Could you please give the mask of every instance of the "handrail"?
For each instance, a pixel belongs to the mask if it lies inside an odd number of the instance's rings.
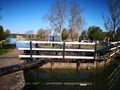
[[[63,44],[64,42],[60,42],[48,41],[18,41],[18,43],[28,43],[32,42],[34,44],[38,43],[43,44]],[[95,42],[90,43],[80,42],[65,42],[66,45],[67,44],[80,44],[83,45],[81,44],[86,45],[95,45]]]
[[[97,47],[97,42],[88,43],[84,42],[61,42],[45,41],[18,41],[18,43],[30,43],[30,48],[18,48],[18,50],[27,50],[25,51],[29,50],[30,51],[30,55],[19,55],[19,58],[23,58],[21,57],[26,58],[60,58],[65,59],[63,58],[68,59],[94,59],[94,60],[96,59]],[[61,44],[62,46],[62,48],[39,48],[37,45],[36,48],[31,46],[33,45],[32,44],[59,44],[57,45]],[[74,45],[72,44],[83,45],[92,45],[95,47],[91,49],[80,48],[79,50],[79,48],[77,49],[65,48],[65,45],[69,45],[68,44]],[[86,56],[88,55],[84,56],[69,56],[65,55],[65,52],[88,52],[92,53],[91,52],[95,54],[93,56],[93,54],[90,56]],[[44,52],[49,51],[62,52],[62,54],[58,55],[33,55],[33,51],[46,51]],[[114,55],[120,51],[116,50],[120,48],[119,42],[111,42],[111,44],[117,44],[117,46],[111,47],[109,50],[109,55],[110,57]]]

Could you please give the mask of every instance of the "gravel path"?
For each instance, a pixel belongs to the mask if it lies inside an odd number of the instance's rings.
[[[24,78],[23,71],[20,71],[6,75],[0,77],[0,90],[20,90],[24,87],[25,83]],[[18,56],[21,52],[16,49],[14,49],[5,54],[0,56],[0,68],[6,66],[12,65],[16,64],[21,63],[18,57]]]

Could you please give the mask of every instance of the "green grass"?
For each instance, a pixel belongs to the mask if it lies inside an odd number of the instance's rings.
[[[52,48],[52,46],[50,45],[45,45],[44,48]]]
[[[0,55],[4,54],[11,50],[15,48],[15,45],[13,44],[9,44],[11,45],[3,45],[2,49],[1,47],[0,50]]]

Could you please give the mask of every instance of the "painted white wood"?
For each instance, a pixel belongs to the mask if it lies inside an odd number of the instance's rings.
[[[119,46],[116,47],[120,48],[120,44]]]
[[[95,45],[94,41],[93,43],[80,42],[65,42],[65,44],[74,44],[87,45]]]
[[[118,53],[120,51],[118,50],[115,52]]]
[[[57,56],[45,55],[32,55],[33,58],[63,58],[63,56]],[[30,58],[30,55],[19,55],[19,58]]]
[[[111,42],[111,44],[117,44],[119,42]]]
[[[114,55],[115,53],[115,52],[111,54],[110,53],[110,57]]]
[[[96,50],[92,49],[65,49],[65,51],[75,51],[88,52],[94,52]]]
[[[66,59],[94,59],[94,57],[92,56],[65,56]]]
[[[37,43],[44,44],[63,44],[63,42],[59,42],[47,41],[32,41],[33,44]]]
[[[41,51],[63,51],[63,49],[59,49],[49,48],[32,48],[32,50],[34,50],[38,51],[36,50]],[[18,50],[30,50],[30,48],[18,48]]]
[[[47,51],[63,51],[63,49],[59,49],[51,48],[32,48],[32,50]],[[65,51],[77,51],[90,52],[94,52],[94,49],[65,49]],[[18,50],[30,50],[30,48],[18,48]]]
[[[94,57],[90,56],[66,56],[63,58],[67,59],[94,59]],[[62,58],[64,57],[62,56],[57,56],[45,55],[32,55],[33,58]],[[30,55],[19,55],[19,58],[30,58]]]
[[[59,42],[47,41],[32,41],[33,44],[37,43],[46,44],[63,44],[64,42]],[[95,42],[91,43],[81,42],[65,42],[66,45],[67,44],[75,44],[88,45],[95,45]],[[18,41],[18,43],[30,43],[30,41]]]
[[[109,50],[115,50],[117,48],[115,47],[114,47]]]
[[[30,55],[18,55],[19,58],[30,58]]]

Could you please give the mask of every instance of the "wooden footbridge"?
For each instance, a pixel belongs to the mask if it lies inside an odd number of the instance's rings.
[[[90,43],[80,42],[52,42],[46,41],[48,42],[44,41],[21,41],[18,43],[28,43],[30,46],[30,48],[18,48],[18,50],[20,50],[24,51],[24,54],[23,55],[19,55],[19,58],[28,58],[32,60],[33,58],[42,59],[40,58],[44,59],[43,58],[47,60],[50,59],[61,59],[65,61],[66,60],[95,60],[93,61],[98,60],[107,59],[113,56],[119,52],[120,50],[119,51],[120,45],[120,41],[116,42],[112,42],[108,45],[104,46],[106,45],[100,45],[100,43],[94,42]],[[50,45],[53,47],[46,48],[45,45]]]
[[[20,59],[24,59],[22,58],[29,60],[29,62],[21,63],[23,64],[18,64],[6,67],[0,68],[0,76],[14,72],[21,70],[22,70],[34,67],[39,67],[50,61],[55,60],[56,62],[56,60],[60,62],[61,60],[64,61],[68,61],[66,62],[72,61],[77,62],[82,60],[83,61],[92,61],[92,62],[96,61],[105,60],[111,57],[113,57],[118,53],[120,52],[120,41],[116,42],[111,42],[110,46],[105,47],[103,46],[99,46],[99,43],[95,42],[90,43],[76,42],[59,42],[41,41],[20,41],[17,43],[26,43],[31,46],[28,48],[18,48],[18,50],[22,50],[23,52],[23,54],[18,56]],[[98,50],[98,46],[102,48],[100,48]],[[48,48],[47,47],[47,46],[52,46]],[[36,59],[35,61],[32,59]]]

